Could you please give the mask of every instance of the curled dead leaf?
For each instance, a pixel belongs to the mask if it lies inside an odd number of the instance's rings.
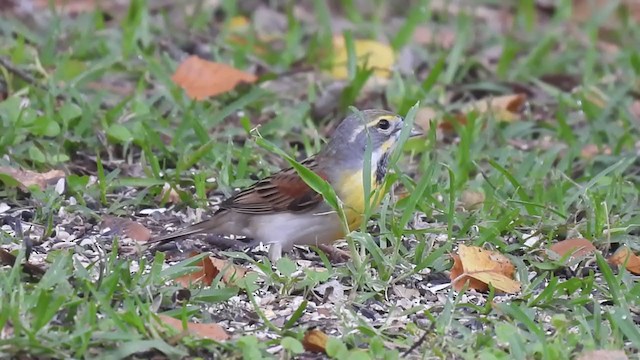
[[[238,85],[242,83],[253,83],[258,79],[255,75],[241,71],[225,64],[217,63],[205,60],[194,55],[189,57],[180,64],[172,77],[173,82],[183,88],[192,99],[199,100],[218,95],[231,91]]]
[[[44,173],[40,173],[28,170],[23,170],[6,167],[0,167],[0,180],[3,175],[13,178],[23,190],[27,191],[31,187],[35,187],[42,190],[49,185],[55,185],[60,179],[65,177],[65,173],[60,170],[51,170]]]
[[[102,229],[109,229],[109,235],[115,235],[124,236],[140,242],[147,242],[151,237],[151,231],[143,225],[130,219],[107,216],[102,219],[101,226]]]
[[[611,256],[609,257],[608,262],[613,265],[625,265],[626,269],[633,274],[640,275],[640,257],[632,252],[628,247],[622,246]]]
[[[329,337],[325,333],[318,329],[314,328],[307,331],[304,335],[302,343],[305,350],[311,352],[326,353],[326,348],[327,342]]]
[[[565,256],[567,254],[572,254],[569,259],[569,260],[582,258],[596,251],[596,247],[589,240],[581,238],[573,238],[571,239],[567,239],[556,243],[550,246],[549,249],[557,254],[561,257]]]
[[[199,267],[199,270],[189,274],[180,277],[174,280],[187,288],[191,284],[197,284],[199,283],[210,286],[218,274],[222,273],[222,281],[226,284],[233,284],[237,281],[245,276],[249,269],[233,264],[232,262],[211,256],[208,256],[203,258],[200,262],[195,265]],[[195,252],[191,257],[196,256]]]
[[[354,40],[354,45],[357,64],[358,67],[365,67],[374,70],[374,76],[382,78],[389,78],[391,74],[391,70],[395,62],[395,54],[392,48],[388,45],[372,40]],[[333,38],[333,49],[334,53],[333,64],[331,71],[332,76],[336,79],[341,80],[348,78],[348,52],[344,36],[338,35]]]
[[[460,245],[458,252],[459,264],[457,268],[454,261],[455,273],[459,276],[454,276],[453,270],[451,273],[452,286],[459,292],[464,285],[466,280],[470,278],[477,280],[484,284],[481,286],[475,282],[470,282],[469,287],[479,291],[488,291],[487,285],[492,285],[498,290],[507,293],[515,293],[520,291],[521,284],[514,280],[515,268],[509,259],[505,256],[497,252],[486,250],[479,247]],[[461,266],[463,271],[458,275]]]
[[[230,335],[219,325],[215,323],[198,323],[186,322],[186,330],[183,326],[182,321],[165,315],[160,314],[158,317],[163,323],[179,331],[186,331],[190,334],[205,338],[212,339],[218,341],[224,341],[229,339]]]

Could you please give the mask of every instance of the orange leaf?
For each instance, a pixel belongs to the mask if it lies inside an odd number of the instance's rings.
[[[209,256],[203,258],[197,265],[201,269],[195,272],[179,277],[175,281],[187,288],[191,284],[201,283],[205,285],[209,286],[220,272],[222,272],[222,281],[227,284],[231,284],[244,276],[248,270],[232,263],[226,260],[215,258],[217,257]],[[193,253],[192,257],[198,254]]]
[[[633,274],[640,275],[640,258],[637,254],[636,256],[628,247],[624,246],[618,249],[608,260],[609,263],[615,265],[624,265],[626,262],[626,269]]]
[[[218,341],[224,341],[230,338],[229,334],[219,325],[215,323],[198,323],[186,322],[186,331],[193,335]],[[179,331],[184,331],[182,321],[165,315],[157,315],[163,323]]]
[[[470,277],[485,284],[490,284],[499,290],[508,293],[517,293],[520,289],[520,283],[514,280],[515,268],[509,259],[503,255],[499,253],[483,249],[479,247],[460,245],[458,253],[463,272],[460,278]],[[486,291],[486,288],[480,286],[472,287],[471,281],[469,286],[479,291]],[[462,286],[455,284],[459,281],[456,276],[454,283],[454,288]]]
[[[151,231],[141,224],[129,219],[107,216],[102,219],[101,228],[110,228],[112,235],[116,235],[125,236],[139,242],[147,242],[151,237]]]
[[[567,239],[554,244],[550,246],[550,250],[556,253],[561,257],[565,256],[567,254],[571,253],[570,259],[575,259],[584,257],[596,251],[595,246],[588,240],[581,238],[574,238],[572,239]]]
[[[312,352],[322,352],[322,353],[326,352],[326,348],[328,337],[325,333],[318,329],[309,329],[304,335],[303,339],[302,344],[305,350]]]
[[[219,272],[222,272],[222,279],[225,284],[232,284],[245,276],[248,271],[248,269],[242,267],[234,264],[231,262],[226,260],[213,257],[209,257],[213,265],[216,270],[216,277]]]
[[[457,291],[461,291],[467,281],[469,281],[469,288],[474,289],[478,291],[485,292],[489,290],[489,288],[487,284],[466,275],[463,275],[464,271],[462,263],[458,255],[453,255],[454,264],[450,271],[450,279],[451,279],[453,288]]]
[[[241,83],[254,83],[258,78],[252,74],[244,72],[227,65],[208,61],[193,55],[188,58],[181,63],[172,77],[173,81],[187,92],[188,96],[196,100],[202,100],[210,96],[214,96],[228,92],[232,90]]]

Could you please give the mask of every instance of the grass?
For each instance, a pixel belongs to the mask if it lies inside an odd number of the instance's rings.
[[[607,23],[605,10],[569,31],[572,9],[565,0],[544,23],[532,0],[512,4],[513,30],[504,33],[466,13],[441,13],[416,1],[397,11],[378,1],[371,9],[360,9],[354,1],[345,2],[341,15],[321,1],[312,1],[317,31],[296,20],[289,4],[276,10],[289,22],[272,49],[261,32],[249,30],[241,43],[231,25],[234,16],[254,14],[229,1],[223,1],[224,20],[211,22],[214,10],[205,5],[193,12],[191,6],[155,8],[152,2],[134,1],[111,21],[98,12],[43,17],[33,26],[8,15],[0,20],[0,79],[1,165],[43,171],[59,167],[68,173],[65,192],[33,189],[29,192],[5,184],[0,193],[9,210],[2,214],[1,244],[23,260],[29,249],[31,262],[45,263],[48,269],[42,279],[29,279],[17,266],[0,269],[0,353],[3,357],[64,358],[184,357],[223,358],[288,358],[300,353],[304,333],[315,325],[331,336],[325,356],[340,359],[449,358],[472,359],[569,359],[594,349],[622,350],[636,358],[640,347],[638,277],[609,265],[605,258],[623,244],[639,252],[639,116],[628,109],[640,93],[640,30],[624,18],[612,32],[619,50],[610,54],[599,48],[599,26]],[[320,149],[330,127],[352,107],[385,107],[406,115],[414,105],[435,109],[438,119],[451,114],[482,94],[513,94],[515,84],[530,91],[528,106],[518,121],[500,122],[496,113],[468,114],[466,124],[455,123],[452,136],[433,125],[422,138],[408,140],[388,179],[389,193],[366,230],[352,233],[348,239],[357,259],[338,266],[304,251],[277,263],[239,252],[224,252],[237,263],[261,270],[230,286],[215,278],[211,286],[190,286],[187,296],[173,280],[193,270],[198,258],[174,260],[161,253],[149,254],[129,240],[101,233],[99,222],[107,215],[136,219],[155,232],[193,218],[188,209],[203,208],[240,188]],[[523,290],[517,295],[458,293],[447,286],[452,254],[461,243],[496,249],[513,260]],[[260,70],[271,83],[243,88],[203,102],[192,102],[170,79],[181,58],[194,52],[241,69]],[[356,67],[353,41],[362,37],[387,38],[397,52],[410,45],[413,59],[427,68],[408,75],[396,69],[384,87],[371,94],[365,83],[372,73]],[[345,37],[351,58],[345,90],[320,119],[313,115],[325,88],[334,81],[321,76],[331,42],[331,19],[342,15],[354,24]],[[190,321],[222,323],[233,339],[223,342],[181,335],[158,324],[159,313]],[[602,252],[570,267],[548,259],[546,248],[556,241],[578,237],[589,239]],[[417,26],[452,30],[456,36],[451,49],[413,44]],[[161,197],[165,183],[176,190],[182,203],[174,206]],[[464,196],[481,193],[485,201],[472,211],[464,208]],[[576,84],[570,91],[549,84],[564,77]],[[591,157],[582,153],[589,143],[601,150]],[[390,25],[394,16],[407,20],[395,31]],[[315,187],[337,204],[321,181]],[[66,241],[60,235],[64,230],[77,238]],[[256,140],[252,131],[258,124],[261,139]],[[164,213],[143,210],[172,207]]]

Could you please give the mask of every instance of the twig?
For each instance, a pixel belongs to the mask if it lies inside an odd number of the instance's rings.
[[[430,329],[427,329],[424,333],[408,350],[403,353],[403,357],[405,357],[407,356],[419,347],[425,341]]]
[[[11,73],[12,73],[26,82],[31,85],[43,91],[47,92],[51,92],[49,87],[41,83],[34,77],[28,73],[20,69],[16,66],[9,60],[5,58],[0,56],[0,65],[7,69]],[[72,97],[61,94],[56,95],[56,100],[69,101],[76,102]],[[100,102],[99,109],[106,110],[110,108],[110,106],[104,102]],[[8,90],[8,84],[7,87]]]
[[[47,87],[39,83],[37,79],[32,76],[28,73],[22,70],[17,67],[9,60],[5,58],[0,56],[0,64],[10,72],[17,76],[31,85],[35,86],[43,90],[47,91],[48,89]]]

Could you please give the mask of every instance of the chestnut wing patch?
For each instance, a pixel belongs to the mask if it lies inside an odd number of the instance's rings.
[[[274,213],[286,211],[299,212],[308,210],[323,201],[322,195],[319,194],[312,189],[302,180],[294,169],[289,168],[257,182],[253,185],[230,198],[221,204],[221,209],[227,209],[241,213],[256,214],[261,214]],[[316,171],[317,165],[313,158],[304,161],[302,164],[308,168],[317,172],[321,177],[327,178]]]

